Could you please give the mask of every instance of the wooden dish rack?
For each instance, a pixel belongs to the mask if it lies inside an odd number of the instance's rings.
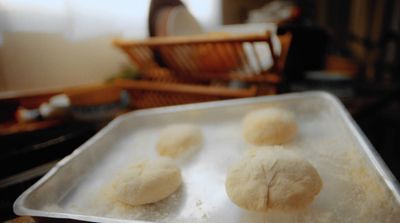
[[[114,44],[127,54],[131,61],[142,75],[140,80],[128,80],[120,79],[115,81],[115,85],[127,90],[132,97],[132,108],[145,108],[189,103],[231,98],[251,97],[257,95],[275,94],[277,90],[277,85],[283,81],[282,73],[291,39],[290,33],[278,36],[281,47],[280,56],[270,52],[275,52],[270,33],[260,35],[242,35],[238,36],[216,35],[187,36],[183,37],[156,37],[135,41],[115,40]],[[272,57],[272,65],[267,69],[263,69],[260,52],[256,47],[261,44],[268,48],[263,52]],[[226,87],[229,83],[235,80],[250,87],[238,89]]]

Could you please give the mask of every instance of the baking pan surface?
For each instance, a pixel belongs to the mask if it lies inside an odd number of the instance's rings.
[[[113,121],[92,138],[61,161],[40,180],[20,196],[14,204],[14,209],[17,214],[54,218],[63,218],[95,222],[194,222],[379,222],[397,222],[400,218],[400,202],[399,186],[396,180],[340,102],[332,95],[322,92],[306,92],[281,95],[203,103],[135,111],[119,117]],[[243,141],[241,124],[243,117],[250,111],[268,106],[278,106],[293,111],[299,126],[299,133],[295,139],[283,147],[297,153],[309,160],[317,169],[323,181],[323,188],[312,204],[304,210],[295,212],[281,212],[255,213],[238,208],[227,196],[225,190],[225,178],[228,167],[242,156],[250,146]],[[166,199],[153,204],[136,207],[121,204],[113,200],[110,195],[110,184],[115,175],[124,167],[134,162],[145,159],[151,159],[157,156],[155,146],[161,130],[165,125],[183,122],[198,125],[204,134],[204,142],[202,148],[184,159],[176,160],[182,171],[183,185],[179,190]]]

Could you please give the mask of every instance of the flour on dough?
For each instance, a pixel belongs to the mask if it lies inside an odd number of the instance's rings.
[[[161,131],[160,137],[157,143],[157,150],[160,156],[164,156],[171,157],[175,158],[186,152],[195,150],[201,147],[203,138],[202,133],[200,128],[194,125],[190,124],[174,124],[166,127]]]
[[[154,160],[145,160],[134,164],[123,170],[117,177],[113,183],[112,188],[113,186],[114,195],[117,200],[123,203],[131,205],[139,205],[157,202],[167,197],[176,191],[182,183],[181,172],[179,168],[172,160],[165,158],[159,158]]]
[[[256,145],[273,145],[286,143],[294,138],[297,132],[297,125],[293,114],[287,110],[276,108],[267,108],[254,111],[246,115],[243,121],[243,135],[245,140],[249,143]]]
[[[225,184],[227,193],[230,199],[237,205],[242,208],[252,211],[265,212],[270,209],[279,210],[295,210],[304,208],[311,203],[316,195],[320,192],[322,185],[322,181],[317,171],[310,163],[293,152],[283,149],[263,149],[259,150],[255,150],[247,154],[238,162],[231,167],[228,172]]]

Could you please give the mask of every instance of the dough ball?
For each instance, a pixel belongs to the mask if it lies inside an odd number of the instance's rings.
[[[250,145],[248,148],[247,146],[246,153],[249,154],[259,151],[257,150],[262,150],[267,149],[265,150],[276,149],[284,149],[286,148],[282,145],[268,145],[260,146],[254,145]]]
[[[165,158],[160,158],[150,161],[146,160],[132,165],[126,169],[118,176],[113,185],[115,197],[118,201],[131,205],[139,205],[157,202],[167,197],[178,189],[182,182],[180,170],[174,163],[172,160]]]
[[[270,149],[266,150],[258,150],[248,154],[241,160],[230,168],[228,172],[225,184],[227,193],[229,197],[234,203],[240,207],[251,211],[264,212],[270,209],[279,210],[295,210],[304,208],[311,203],[316,195],[320,192],[322,185],[322,181],[317,171],[308,161],[289,151],[282,149]]]
[[[253,111],[246,115],[243,121],[243,135],[245,140],[249,143],[257,145],[274,144],[281,144],[289,141],[294,138],[297,132],[297,126],[293,114],[285,110],[280,109],[276,108],[269,108]]]
[[[200,147],[202,143],[202,134],[201,129],[196,126],[189,124],[173,124],[175,125],[170,125],[164,128],[161,132],[159,140],[157,144],[157,150],[160,156],[176,157],[185,152],[190,150],[194,150]]]

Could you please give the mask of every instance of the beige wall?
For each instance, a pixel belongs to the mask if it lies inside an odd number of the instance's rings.
[[[4,33],[4,41],[2,46],[0,46],[0,90],[18,90],[37,89],[72,86],[82,84],[98,83],[103,81],[119,70],[120,66],[128,63],[126,56],[111,45],[112,37],[97,38],[79,42],[71,42],[67,40],[60,34],[26,33]]]

